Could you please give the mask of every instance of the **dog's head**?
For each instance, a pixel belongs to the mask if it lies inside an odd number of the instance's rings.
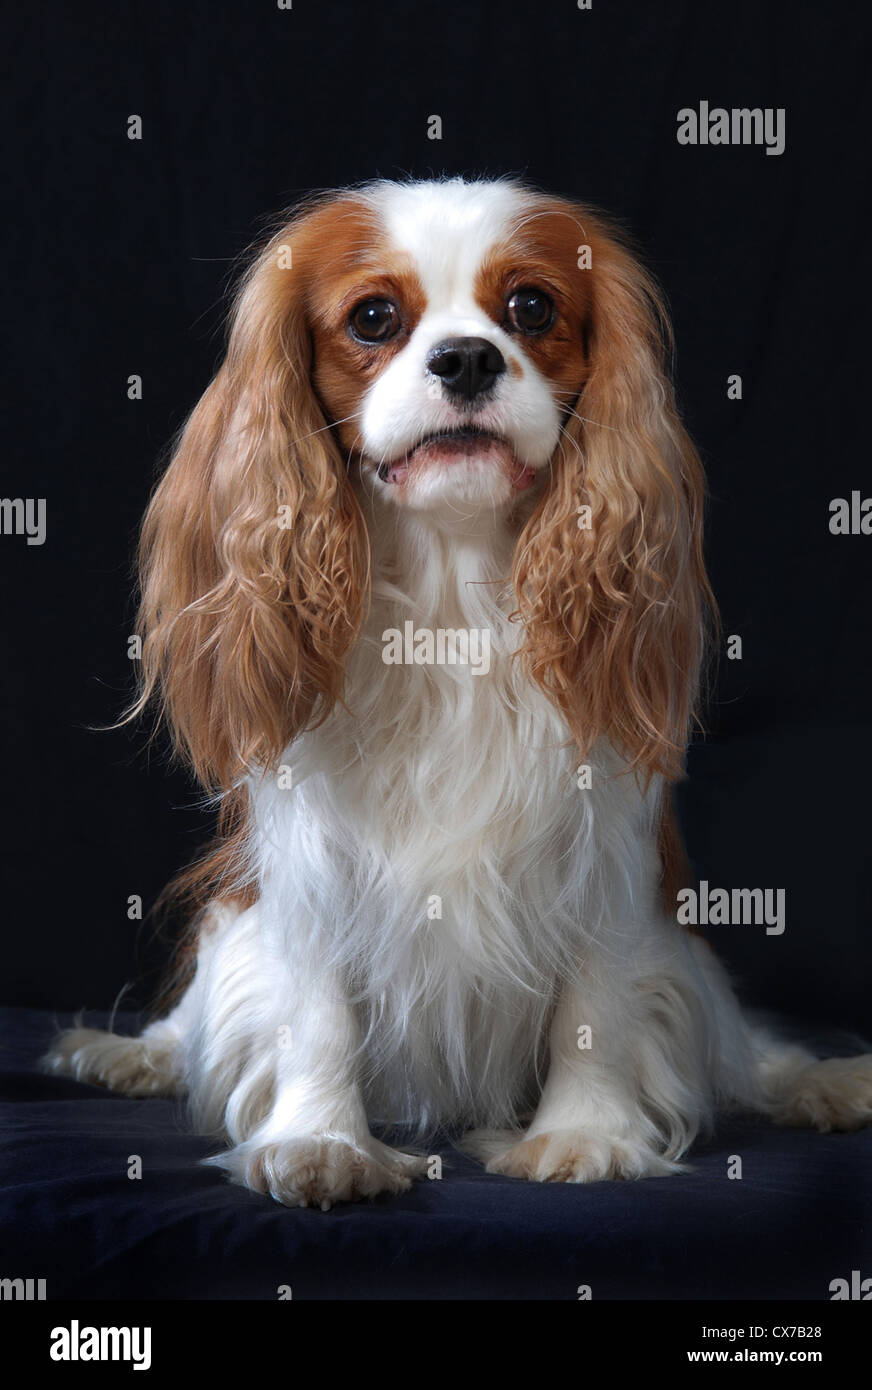
[[[308,221],[300,254],[308,261],[312,296],[313,382],[350,465],[395,505],[455,518],[478,503],[505,510],[548,468],[588,373],[587,331],[590,321],[592,276],[579,268],[586,231],[577,211],[505,183],[474,184],[454,181],[405,185],[378,184],[349,202],[333,202]]]
[[[702,471],[679,422],[662,362],[666,323],[656,290],[613,232],[587,209],[508,183],[452,180],[402,184],[382,182],[316,199],[282,227],[250,267],[235,303],[226,359],[189,422],[149,510],[143,533],[143,700],[158,688],[175,733],[203,780],[227,786],[248,766],[269,766],[298,731],[326,715],[342,691],[345,660],[366,604],[370,540],[359,491],[379,494],[384,507],[410,511],[444,530],[475,514],[518,531],[513,582],[529,672],[560,708],[581,747],[606,734],[645,772],[678,770],[699,663],[704,575],[701,558]]]

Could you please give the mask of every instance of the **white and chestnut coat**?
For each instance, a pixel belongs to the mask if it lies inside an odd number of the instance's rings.
[[[135,1039],[79,1028],[60,1037],[48,1065],[134,1094],[185,1091],[196,1126],[228,1144],[214,1160],[235,1179],[289,1204],[330,1203],[405,1188],[425,1162],[372,1137],[373,1127],[453,1128],[494,1173],[572,1181],[669,1173],[721,1103],[754,1106],[785,1122],[851,1128],[872,1116],[872,1057],[820,1061],[749,1024],[709,948],[675,922],[679,866],[667,790],[680,771],[700,668],[708,591],[701,555],[702,474],[663,368],[666,321],[655,288],[601,217],[509,181],[372,183],[315,199],[281,227],[247,272],[235,305],[226,359],[187,425],[145,518],[142,543],[143,704],[156,698],[182,754],[223,806],[224,835],[215,853],[188,876],[205,902],[196,916],[194,965],[172,1010]],[[414,634],[402,661],[386,659],[395,633]],[[463,660],[475,633],[487,662]]]

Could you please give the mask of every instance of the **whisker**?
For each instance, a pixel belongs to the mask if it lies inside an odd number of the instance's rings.
[[[357,418],[362,418],[363,411],[357,411],[348,416],[338,420],[333,421],[322,427],[290,442],[290,448],[308,439],[342,424]]]
[[[604,422],[595,421],[589,417],[584,416],[575,411],[570,409],[567,414],[578,421],[586,423],[618,433],[624,433],[615,426],[608,425]]]

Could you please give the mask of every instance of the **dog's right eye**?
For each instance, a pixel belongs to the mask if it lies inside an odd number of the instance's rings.
[[[391,301],[384,299],[372,298],[363,301],[353,309],[349,319],[349,327],[354,337],[365,343],[378,344],[386,342],[396,334],[400,326],[400,320],[397,308]]]

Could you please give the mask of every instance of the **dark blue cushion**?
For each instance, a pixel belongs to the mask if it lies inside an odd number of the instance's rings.
[[[840,1136],[779,1129],[755,1118],[732,1118],[691,1155],[692,1171],[675,1177],[591,1185],[533,1184],[491,1176],[448,1145],[442,1145],[443,1179],[418,1182],[407,1195],[320,1211],[289,1209],[226,1182],[222,1174],[199,1163],[215,1146],[187,1131],[182,1106],[167,1100],[130,1100],[87,1085],[40,1074],[37,1063],[60,1019],[42,1011],[0,1010],[0,1218],[3,1276],[46,1278],[48,1297],[276,1299],[279,1286],[291,1285],[294,1298],[472,1298],[577,1299],[579,1285],[589,1285],[594,1299],[663,1298],[829,1298],[829,1282],[863,1266],[864,1222],[872,1208],[872,1131]],[[142,1158],[142,1179],[128,1179],[128,1159],[135,1154]],[[742,1180],[728,1178],[729,1156],[742,1157]],[[118,1031],[132,1031],[136,1020],[126,1015],[116,1020]]]

